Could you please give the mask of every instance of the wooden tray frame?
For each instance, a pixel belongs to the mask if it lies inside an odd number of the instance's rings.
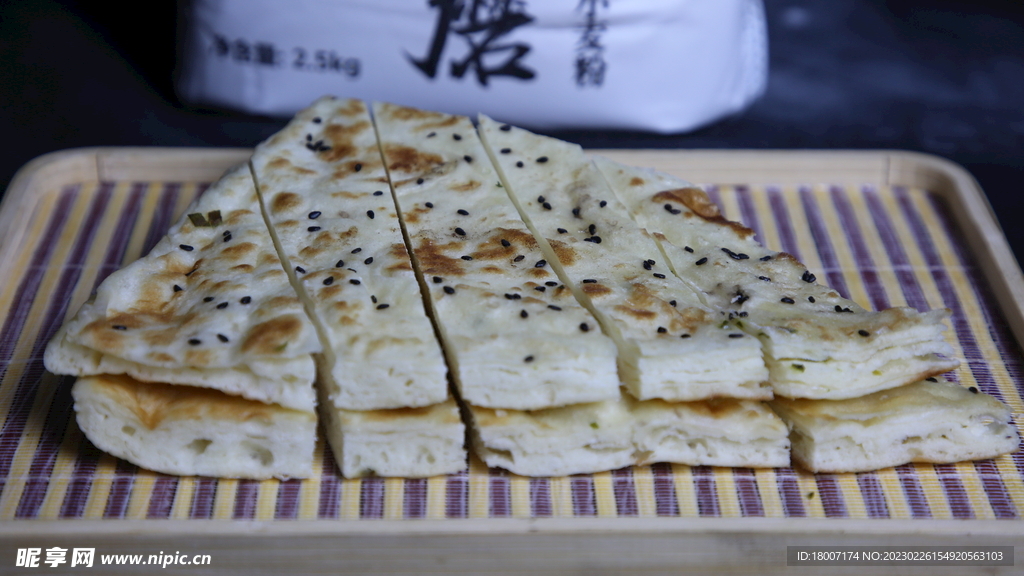
[[[211,554],[214,563],[207,568],[185,567],[189,574],[269,574],[286,570],[330,574],[517,573],[539,574],[644,572],[649,573],[806,573],[861,574],[876,567],[787,568],[786,545],[1024,545],[1024,522],[1017,520],[914,520],[722,518],[582,519],[390,520],[332,521],[80,520],[58,521],[24,520],[0,523],[0,574],[12,568],[17,547],[97,547],[97,553],[146,554],[176,550],[189,554]],[[789,185],[820,183],[919,187],[943,196],[1018,343],[1024,342],[1024,276],[979,185],[965,169],[940,157],[905,151],[594,150],[590,151],[628,164],[655,168],[699,182]],[[250,157],[249,149],[145,148],[84,148],[50,153],[34,160],[17,172],[0,204],[0,270],[8,270],[22,249],[30,215],[43,195],[57,193],[66,184],[87,181],[161,180],[214,181],[227,168]],[[932,567],[886,567],[885,574],[1015,573],[1014,568]]]

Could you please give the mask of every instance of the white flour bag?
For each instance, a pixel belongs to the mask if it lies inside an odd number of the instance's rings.
[[[187,7],[178,90],[185,101],[288,117],[323,94],[384,101],[445,112],[472,115],[482,112],[507,122],[540,129],[571,128],[631,129],[670,132],[690,130],[744,108],[764,90],[767,73],[767,39],[762,0],[193,0]]]

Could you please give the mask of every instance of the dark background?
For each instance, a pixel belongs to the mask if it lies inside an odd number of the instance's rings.
[[[1016,221],[1024,212],[1024,16],[1021,0],[765,0],[770,36],[770,75],[767,93],[747,111],[689,134],[666,135],[626,132],[565,131],[551,134],[589,147],[906,149],[936,154],[964,165],[979,181],[989,197],[1019,262],[1024,255],[1024,227]],[[285,121],[225,111],[192,109],[177,101],[173,89],[177,7],[174,1],[131,2],[111,1],[0,0],[0,135],[6,144],[0,158],[0,185],[4,190],[18,168],[34,157],[55,150],[86,146],[252,146],[282,127]]]

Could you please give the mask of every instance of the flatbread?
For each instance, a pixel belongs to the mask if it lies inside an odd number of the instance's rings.
[[[481,135],[509,193],[558,274],[617,344],[619,373],[627,390],[640,400],[659,398],[675,401],[689,401],[720,397],[766,399],[772,396],[759,342],[742,331],[732,319],[704,305],[696,291],[673,275],[654,240],[638,227],[579,146],[498,123],[482,115],[479,120]]]
[[[43,361],[50,372],[75,376],[125,373],[137,379],[210,388],[252,399],[312,412],[316,401],[312,385],[315,369],[310,353],[320,350],[320,343],[283,270],[264,223],[248,169],[242,165],[230,171],[196,200],[149,254],[105,278],[94,295],[48,344]]]
[[[753,239],[754,232],[737,223],[726,221],[703,191],[682,180],[651,170],[625,166],[600,158],[596,162],[634,219],[657,238],[676,275],[701,291],[708,305],[737,316],[745,331],[761,339],[774,393],[784,397],[836,399],[851,398],[898,386],[952,370],[959,365],[942,334],[949,310],[919,311],[904,307],[869,312],[823,285],[794,256],[766,249]]]
[[[923,381],[857,398],[843,400],[777,399],[770,404],[791,429],[793,460],[813,472],[856,472],[874,470],[911,462],[947,463],[990,458],[1017,450],[1020,440],[1011,420],[1011,411],[998,400],[978,391],[940,380],[935,382]]]
[[[424,280],[429,305],[443,341],[454,381],[465,402],[498,408],[534,409],[615,398],[619,395],[613,342],[601,334],[593,317],[575,301],[569,289],[563,287],[502,188],[469,119],[386,104],[374,104],[374,116],[389,175],[413,253],[413,261]]]
[[[530,476],[550,476],[597,472],[625,466],[667,462],[695,465],[754,467],[776,467],[789,465],[789,443],[786,426],[764,403],[749,400],[721,399],[693,402],[671,403],[659,400],[640,401],[625,396],[616,400],[535,411],[498,410],[469,406],[473,450],[487,465]]]
[[[72,389],[78,425],[93,444],[106,452],[150,470],[171,474],[257,479],[278,478],[303,478],[311,476],[317,425],[316,417],[313,413],[245,399],[214,390],[187,386],[143,382],[124,375],[97,375],[78,378]]]
[[[456,402],[450,399],[444,402],[425,407],[367,411],[355,411],[339,409],[333,403],[325,401],[320,405],[325,430],[342,475],[347,478],[370,476],[403,477],[425,477],[443,474],[453,474],[466,469],[465,429]]]
[[[367,410],[425,406],[445,401],[448,395],[447,369],[408,256],[368,110],[362,101],[322,98],[296,116],[283,130],[259,145],[251,159],[272,230],[280,244],[297,292],[306,302],[323,340],[319,384],[327,389],[327,398],[340,409]]]

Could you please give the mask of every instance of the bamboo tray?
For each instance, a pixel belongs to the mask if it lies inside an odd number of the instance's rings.
[[[250,150],[97,148],[57,152],[37,159],[19,171],[0,205],[0,270],[9,281],[0,287],[0,571],[14,570],[17,547],[95,547],[100,554],[210,554],[211,566],[178,568],[191,574],[304,572],[412,574],[435,573],[614,573],[637,570],[653,573],[785,573],[788,545],[1024,545],[1024,455],[953,465],[907,465],[865,474],[808,474],[798,469],[752,470],[659,464],[567,478],[529,479],[487,469],[477,461],[459,475],[418,480],[337,478],[329,452],[318,446],[319,475],[306,481],[262,482],[170,477],[142,470],[96,451],[74,425],[68,379],[47,374],[42,367],[42,348],[67,314],[73,314],[102,277],[149,250],[189,202],[228,167],[248,158]],[[869,309],[901,305],[954,310],[948,338],[963,363],[952,377],[1001,398],[1024,421],[1024,365],[1018,343],[1024,341],[1024,278],[979,187],[962,168],[939,158],[909,152],[711,151],[604,150],[595,152],[629,164],[656,168],[704,184],[729,218],[745,222],[767,246],[796,254],[824,282]],[[889,567],[887,573],[1011,573],[1013,568]],[[829,573],[856,574],[864,568],[840,567]]]

